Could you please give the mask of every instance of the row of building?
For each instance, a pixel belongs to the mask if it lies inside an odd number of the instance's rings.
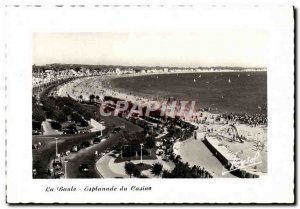
[[[179,68],[157,67],[116,67],[108,66],[104,67],[86,66],[63,65],[55,64],[57,65],[52,65],[38,66],[34,65],[33,70],[32,77],[33,87],[40,85],[42,83],[47,83],[63,79],[74,77],[92,76],[101,75],[112,75],[135,74],[149,74],[170,73],[174,73],[197,72],[212,72],[225,71],[229,72],[244,71],[266,71],[266,68],[226,68],[218,67],[196,68]]]

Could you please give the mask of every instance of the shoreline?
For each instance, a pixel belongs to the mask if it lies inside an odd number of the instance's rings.
[[[132,73],[128,74],[110,75],[104,75],[103,77],[105,76],[114,78],[114,77],[118,78],[119,77],[136,77],[143,76],[160,75],[178,74],[193,74],[210,73],[246,73],[252,73],[263,72],[267,72],[267,70],[252,71],[250,70],[241,71],[229,70],[220,70],[216,71],[190,71],[182,72],[184,71],[176,72],[162,72],[144,73]]]
[[[104,98],[104,96],[111,96],[117,98],[121,100],[128,101],[134,103],[139,102],[139,104],[147,104],[147,102],[151,101],[150,99],[133,95],[129,95],[123,92],[118,92],[113,89],[105,87],[102,86],[104,80],[108,79],[110,79],[106,77],[102,77],[100,83],[97,83],[97,87],[99,90],[100,88],[103,93],[100,97]],[[200,115],[197,119],[193,118],[186,117],[186,115],[182,116],[184,117],[184,120],[181,116],[180,119],[193,125],[198,126],[207,126],[212,128],[215,129],[219,127],[218,123],[226,123],[226,121],[221,122],[217,122],[216,123],[215,118],[221,115],[223,113],[215,113],[207,111],[202,111],[197,113],[203,114],[201,118]],[[251,138],[256,139],[257,137],[257,133],[260,132],[265,132],[262,130],[267,130],[269,125],[265,124],[261,124],[254,126],[248,124],[244,124],[240,122],[239,121],[236,125],[243,135],[246,135]],[[95,79],[95,77],[86,77],[88,78],[83,78],[84,80],[79,79],[79,84],[84,82],[85,79]],[[205,124],[202,124],[200,121],[204,119],[207,118]],[[78,96],[70,95],[74,99],[78,100]],[[88,94],[86,95],[87,99],[89,94],[94,93],[92,92],[87,90]],[[170,117],[174,118],[175,116],[170,115],[166,114],[166,116],[170,116]],[[189,114],[189,111],[184,112],[188,114]],[[73,87],[74,86],[71,86],[71,92]],[[159,104],[160,104],[159,101],[155,101]],[[268,137],[266,136],[263,138],[265,139]],[[88,83],[89,82],[85,82],[84,84]],[[60,87],[59,89],[64,87]],[[59,96],[63,96],[65,95],[61,95]]]
[[[64,85],[60,85],[54,91],[57,96],[69,96],[76,100],[80,100],[78,96],[82,95],[82,100],[89,101],[89,94],[99,95],[100,101],[103,101],[105,96],[108,96],[118,98],[118,99],[130,102],[135,103],[144,107],[148,103],[155,103],[155,105],[162,105],[162,101],[166,101],[168,98],[164,96],[160,96],[147,94],[132,92],[130,90],[114,87],[110,84],[110,81],[117,78],[137,77],[146,76],[150,76],[172,74],[199,74],[199,72],[181,72],[177,73],[169,72],[162,73],[155,73],[133,74],[111,75],[102,75],[79,78]],[[196,112],[197,113],[201,112],[206,114],[215,116],[223,114],[231,113],[235,114],[242,113],[260,115],[268,115],[263,113],[251,113],[236,111],[219,111],[218,109],[212,110],[214,109],[210,107],[200,108],[199,106],[195,106]],[[75,89],[82,84],[86,80],[93,80],[98,81],[92,86],[87,84],[88,82],[85,83],[84,89],[79,92]],[[185,109],[184,112],[189,112],[189,109]],[[204,73],[215,73],[213,72],[208,72],[208,71]],[[231,72],[233,71],[226,71],[226,73]],[[69,86],[72,89],[68,89]],[[248,72],[253,72],[252,70]],[[73,85],[71,84],[76,83]],[[66,87],[66,89],[63,88]]]

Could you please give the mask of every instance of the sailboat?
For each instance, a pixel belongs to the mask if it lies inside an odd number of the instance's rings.
[[[231,81],[229,77],[228,83],[231,83]]]
[[[250,74],[247,75],[250,76]]]
[[[240,77],[240,74],[238,74],[238,77]]]
[[[196,79],[194,79],[194,84],[196,81]]]
[[[201,78],[201,74],[200,73],[199,78]]]

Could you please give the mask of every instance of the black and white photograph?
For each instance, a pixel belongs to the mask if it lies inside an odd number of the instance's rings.
[[[194,33],[43,33],[33,34],[32,99],[32,138],[33,178],[214,178],[258,178],[267,174],[268,145],[267,134],[268,125],[267,116],[267,79],[266,56],[266,34],[262,31],[224,31],[220,30]]]
[[[6,203],[11,204],[220,204],[294,204],[296,188],[295,99],[295,10],[293,6],[231,5],[170,4],[140,3],[135,4],[89,3],[51,4],[8,4],[5,8],[5,41],[4,45],[5,93],[5,146]]]

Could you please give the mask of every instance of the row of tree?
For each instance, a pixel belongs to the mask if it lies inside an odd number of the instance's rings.
[[[32,125],[33,130],[41,130],[41,123],[46,119],[46,115],[42,107],[35,98],[36,97],[32,97],[32,121],[33,121]]]
[[[207,169],[202,168],[199,166],[190,166],[188,162],[182,162],[182,159],[180,155],[175,156],[173,153],[172,155],[170,155],[169,159],[173,161],[175,165],[175,167],[172,171],[164,170],[163,169],[162,177],[165,178],[213,178],[213,175],[206,170]]]
[[[133,176],[138,178],[142,178],[147,177],[141,174],[142,169],[138,165],[131,162],[126,162],[124,167],[126,174],[130,176],[130,179]],[[153,164],[152,164],[151,168],[151,172],[154,176],[158,177],[161,176],[163,169],[163,165],[157,162]]]
[[[43,105],[43,109],[46,113],[46,117],[52,119],[61,123],[68,121],[69,119],[77,123],[81,123],[82,126],[86,126],[89,124],[85,121],[93,117],[93,115],[84,109],[80,103],[69,97],[44,97],[41,101]]]
[[[94,96],[96,95],[92,94],[90,95],[89,96],[89,101],[92,102],[96,102],[94,101],[98,102],[100,98],[98,95]],[[81,94],[79,97],[82,101],[82,97],[83,98]]]
[[[143,148],[142,153],[143,155],[148,154],[151,156],[152,150],[155,146],[155,138],[151,135],[147,135],[143,132],[128,133],[127,131],[123,131],[123,132],[117,145],[114,146],[113,149],[116,150],[121,153],[121,158],[124,157],[132,157],[136,155],[139,155],[141,151],[141,144],[143,144]]]
[[[151,172],[154,176],[158,177],[162,176],[162,178],[213,178],[213,175],[203,168],[199,166],[193,165],[195,166],[190,166],[188,162],[184,163],[181,161],[181,157],[179,155],[173,158],[173,162],[175,163],[175,168],[171,171],[163,169],[163,165],[157,162],[151,165]],[[130,178],[133,176],[138,178],[142,177],[146,177],[143,175],[141,175],[141,171],[140,166],[131,162],[126,162],[124,167],[126,174],[130,176]]]

